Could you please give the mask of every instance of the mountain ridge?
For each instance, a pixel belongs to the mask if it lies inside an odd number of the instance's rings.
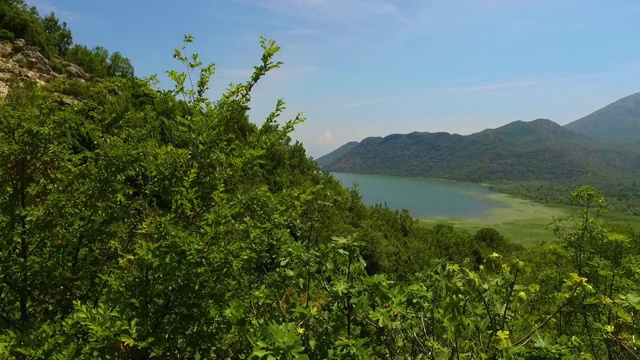
[[[325,155],[320,158],[316,159],[316,161],[320,167],[327,165],[333,162],[338,159],[360,143],[356,141],[351,141],[341,146],[335,150],[330,153]]]
[[[379,174],[435,177],[469,181],[564,180],[587,180],[596,176],[625,175],[637,175],[640,164],[640,92],[620,99],[590,114],[563,126],[548,119],[538,119],[530,121],[517,120],[496,128],[483,130],[469,135],[462,135],[443,132],[414,132],[407,134],[392,134],[382,137],[368,137],[357,143],[351,142],[328,154],[317,159],[317,163],[325,170]]]
[[[548,119],[538,119],[528,122],[518,120],[494,129],[488,129],[469,135],[444,133],[415,132],[407,134],[393,134],[383,137],[369,137],[339,154],[330,153],[316,160],[322,168],[330,171],[409,176],[436,177],[446,179],[479,182],[495,182],[521,180],[584,180],[606,173],[635,174],[640,166],[640,151],[620,149],[613,145],[604,143],[573,132]]]
[[[615,143],[624,143],[640,141],[640,91],[620,99],[586,116],[565,125],[567,129],[600,141]]]

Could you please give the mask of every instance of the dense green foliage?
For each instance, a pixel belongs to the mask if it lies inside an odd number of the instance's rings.
[[[640,92],[621,99],[591,114],[566,125],[566,128],[577,133],[605,142],[620,143],[640,141]]]
[[[61,23],[53,12],[45,16],[40,16],[36,8],[28,6],[24,0],[0,0],[0,40],[8,40],[23,39],[30,45],[36,46],[42,54],[59,67],[61,66],[60,59],[65,60],[80,66],[89,74],[98,77],[124,77],[129,78],[133,77],[133,67],[130,61],[117,51],[111,54],[105,49],[101,47],[90,49],[83,45],[74,44],[72,33],[65,22]]]
[[[281,100],[260,126],[250,122],[247,115],[252,89],[263,76],[281,64],[273,60],[279,49],[275,43],[262,39],[264,55],[249,81],[231,86],[221,99],[212,103],[205,96],[214,67],[204,65],[183,46],[174,56],[186,66],[186,72],[168,71],[176,86],[172,91],[154,90],[152,81],[116,79],[71,86],[66,81],[39,88],[32,84],[15,85],[0,110],[0,253],[0,357],[24,359],[156,359],[179,358],[330,359],[591,359],[636,359],[640,303],[638,296],[640,241],[637,235],[613,232],[600,219],[603,198],[590,186],[574,191],[573,201],[583,209],[572,218],[555,220],[554,228],[559,240],[527,250],[510,245],[495,230],[485,228],[472,235],[447,226],[423,228],[405,212],[364,206],[356,189],[347,190],[308,158],[301,144],[292,142],[289,135],[302,118],[278,123],[284,104]],[[80,102],[61,105],[52,93],[65,86],[83,95]],[[198,81],[192,86],[187,83],[190,74]]]
[[[572,205],[571,197],[569,196],[571,189],[577,186],[578,181],[566,182],[524,181],[495,184],[492,189],[502,192],[548,204],[557,204]],[[615,177],[610,177],[591,182],[595,185],[604,193],[607,194],[607,205],[609,209],[618,212],[631,215],[640,216],[640,180],[621,179],[616,182]]]

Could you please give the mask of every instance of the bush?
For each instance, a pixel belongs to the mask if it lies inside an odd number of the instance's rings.
[[[0,29],[0,40],[8,40],[13,41],[15,38],[14,34],[11,32],[5,29]]]
[[[65,73],[65,69],[63,65],[60,62],[54,61],[50,63],[50,65],[51,69],[58,74],[63,74]]]
[[[50,91],[74,97],[79,98],[85,98],[88,94],[89,88],[88,84],[80,80],[72,79],[61,78],[48,84]]]

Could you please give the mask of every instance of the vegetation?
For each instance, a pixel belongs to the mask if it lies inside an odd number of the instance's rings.
[[[474,232],[484,228],[491,228],[498,231],[510,242],[528,247],[549,241],[554,238],[553,233],[549,226],[552,218],[568,216],[575,208],[570,200],[567,206],[547,206],[534,201],[522,198],[518,198],[502,193],[486,194],[489,199],[499,202],[500,206],[493,208],[486,214],[480,217],[461,218],[457,217],[440,217],[419,219],[421,224],[430,227],[440,224],[445,224],[454,226],[458,229]],[[628,232],[640,231],[640,216],[626,215],[616,212],[608,212],[602,216],[612,228],[616,228]],[[567,197],[571,198],[569,189]]]
[[[109,54],[108,50],[101,47],[90,49],[83,45],[74,44],[72,33],[65,22],[61,23],[53,12],[45,16],[40,15],[35,7],[29,7],[24,0],[0,0],[0,40],[11,40],[24,39],[29,45],[36,46],[43,55],[53,62],[53,69],[63,67],[61,61],[68,61],[80,66],[89,74],[96,77],[119,77],[132,78],[134,74],[131,61],[118,52]]]
[[[552,204],[571,205],[572,201],[571,197],[567,195],[576,186],[575,182],[528,181],[518,181],[516,182],[509,182],[492,185],[492,188],[497,191],[514,195],[523,198],[530,199],[547,204]],[[634,178],[617,180],[618,176],[609,175],[609,177],[605,176],[597,181],[593,181],[602,192],[608,194],[608,207],[617,212],[630,215],[640,216],[640,181]]]
[[[581,210],[552,220],[555,240],[527,248],[511,243],[495,229],[481,228],[472,233],[442,224],[426,228],[404,211],[363,205],[357,188],[346,189],[307,157],[303,145],[292,141],[290,134],[303,118],[279,122],[286,105],[281,100],[259,126],[248,120],[252,89],[270,71],[282,65],[274,59],[279,49],[275,42],[262,38],[263,57],[246,83],[232,84],[217,102],[204,97],[215,70],[186,49],[193,37],[185,36],[185,45],[173,54],[186,70],[167,72],[175,85],[172,90],[158,90],[154,78],[144,80],[117,76],[86,82],[60,79],[42,87],[30,82],[14,83],[0,109],[0,313],[0,359],[165,359],[169,358],[354,359],[637,359],[640,349],[635,339],[640,327],[639,265],[640,235],[606,223],[604,198],[591,186],[580,187],[571,192],[571,199]],[[37,18],[37,13],[18,1],[4,1],[1,6],[14,5]],[[59,93],[75,95],[75,102],[60,101]]]
[[[484,228],[491,228],[497,230],[510,242],[528,247],[554,239],[554,235],[549,226],[553,218],[566,216],[571,213],[571,209],[547,206],[530,200],[517,198],[506,194],[498,193],[484,195],[489,199],[501,204],[493,208],[485,215],[473,218],[441,217],[420,219],[420,223],[430,227],[440,224],[447,224],[469,232],[474,232]],[[615,219],[614,223],[621,223],[624,219]]]
[[[119,78],[84,84],[81,102],[60,105],[53,92],[62,85],[56,82],[43,89],[31,84],[15,85],[0,109],[0,166],[4,169],[0,181],[0,358],[58,359],[245,358],[264,359],[409,359],[586,358],[634,359],[639,351],[634,338],[639,328],[638,266],[640,239],[637,234],[611,230],[601,219],[603,199],[592,187],[577,188],[572,198],[582,209],[574,215],[554,221],[557,241],[525,250],[508,242],[494,229],[480,229],[474,235],[443,224],[427,229],[404,212],[363,205],[356,187],[348,191],[307,157],[301,144],[292,142],[288,135],[303,118],[278,123],[284,104],[281,100],[260,126],[247,121],[251,90],[264,75],[281,64],[273,59],[279,49],[274,42],[262,39],[264,55],[249,81],[231,86],[215,103],[204,98],[213,70],[181,47],[174,56],[186,66],[186,72],[168,72],[175,84],[173,91],[154,90],[153,79],[131,81]],[[192,72],[197,81],[192,87],[187,80]]]
[[[330,164],[337,160],[347,153],[352,149],[358,146],[358,142],[353,141],[345,144],[330,153],[325,155],[318,159],[316,161],[320,167]]]

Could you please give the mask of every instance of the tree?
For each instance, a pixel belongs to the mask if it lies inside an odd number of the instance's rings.
[[[134,78],[134,69],[129,59],[123,57],[120,52],[115,52],[110,55],[109,60],[109,74],[110,76],[126,78]]]
[[[42,18],[42,23],[44,27],[44,32],[48,35],[49,41],[48,41],[55,50],[58,55],[64,57],[70,49],[73,44],[73,38],[71,32],[67,27],[66,21],[61,23],[52,11],[48,16]]]

